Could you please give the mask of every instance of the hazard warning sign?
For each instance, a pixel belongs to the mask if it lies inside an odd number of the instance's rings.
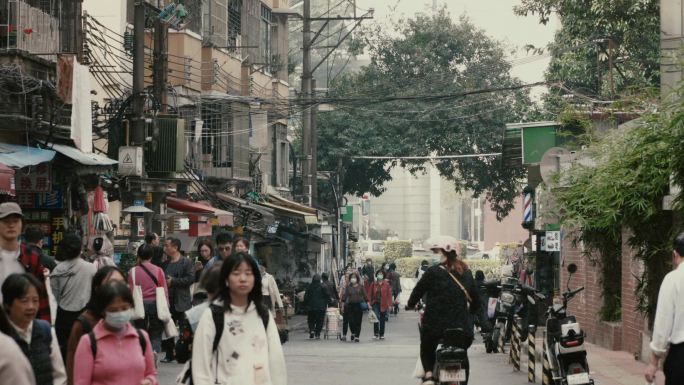
[[[120,175],[131,176],[142,176],[142,163],[143,157],[142,148],[140,147],[122,146],[119,150],[119,160],[118,171]]]

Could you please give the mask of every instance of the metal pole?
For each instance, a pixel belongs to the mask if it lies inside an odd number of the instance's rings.
[[[304,108],[302,114],[302,145],[303,151],[302,168],[302,193],[304,197],[304,202],[310,206],[312,205],[312,191],[313,189],[311,177],[312,149],[311,107],[304,103]],[[302,73],[301,96],[304,100],[311,101],[311,78],[312,80],[311,65],[311,0],[304,0],[303,7],[303,58]]]
[[[530,325],[528,331],[528,382],[532,383],[536,382],[536,340],[535,334],[537,329],[535,325]]]
[[[132,135],[131,136],[132,142],[130,145],[143,147],[146,139],[144,108],[145,103],[144,62],[145,19],[145,4],[141,1],[136,1],[134,7],[134,46],[133,69],[133,101],[132,105],[133,113],[131,120]],[[143,199],[143,192],[140,184],[131,186],[132,200]],[[131,216],[131,240],[139,239],[138,234],[138,219]],[[143,163],[145,157],[143,151]]]
[[[338,251],[338,265],[341,261],[343,262],[347,262],[343,257],[344,248],[342,244],[343,240],[342,231],[341,206],[343,201],[342,182],[342,158],[338,158],[337,165],[337,203],[337,208],[336,212],[338,213],[337,217],[338,239],[337,243]]]
[[[136,1],[134,9],[134,47],[133,70],[133,120],[132,146],[142,146],[145,141],[145,126],[144,109],[145,99],[144,90],[145,86],[144,81],[144,51],[145,29],[145,7],[143,1]]]
[[[551,385],[552,375],[549,362],[548,357],[546,342],[546,330],[543,333],[543,346],[542,344],[543,352],[543,359],[542,382],[543,385]]]

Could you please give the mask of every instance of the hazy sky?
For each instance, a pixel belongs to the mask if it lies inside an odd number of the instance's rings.
[[[519,48],[516,54],[509,59],[523,58],[529,55],[521,48],[527,44],[532,44],[536,46],[544,46],[552,40],[558,24],[554,20],[546,26],[539,24],[537,17],[518,17],[513,12],[513,6],[519,4],[521,0],[437,0],[438,7],[446,6],[453,18],[457,19],[463,14],[467,15],[476,26],[486,31],[487,35],[504,42],[512,49]],[[375,20],[379,22],[388,22],[392,19],[397,19],[403,16],[411,16],[419,12],[431,12],[433,1],[429,0],[357,0],[357,6],[361,9],[375,8]],[[513,66],[513,75],[518,77],[524,82],[529,83],[543,80],[543,74],[548,64],[549,58],[544,58],[528,64]]]

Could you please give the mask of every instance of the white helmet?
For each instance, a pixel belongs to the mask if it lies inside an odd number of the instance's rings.
[[[449,241],[445,240],[438,240],[440,241],[433,242],[430,247],[430,250],[442,249],[446,252],[456,251],[456,253],[458,249],[458,245],[454,242]]]

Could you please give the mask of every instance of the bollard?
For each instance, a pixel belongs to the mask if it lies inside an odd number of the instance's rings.
[[[548,358],[546,342],[546,330],[543,337],[544,338],[543,347],[543,363],[542,380],[542,384],[545,385],[551,385],[551,375],[550,364]]]
[[[520,318],[516,317],[515,316],[513,325],[512,342],[512,346],[511,350],[514,350],[513,361],[514,370],[520,371],[521,340],[520,327]]]
[[[536,325],[530,325],[528,332],[528,382],[532,383],[536,383],[536,375],[535,371],[536,369],[536,350],[535,341]]]

